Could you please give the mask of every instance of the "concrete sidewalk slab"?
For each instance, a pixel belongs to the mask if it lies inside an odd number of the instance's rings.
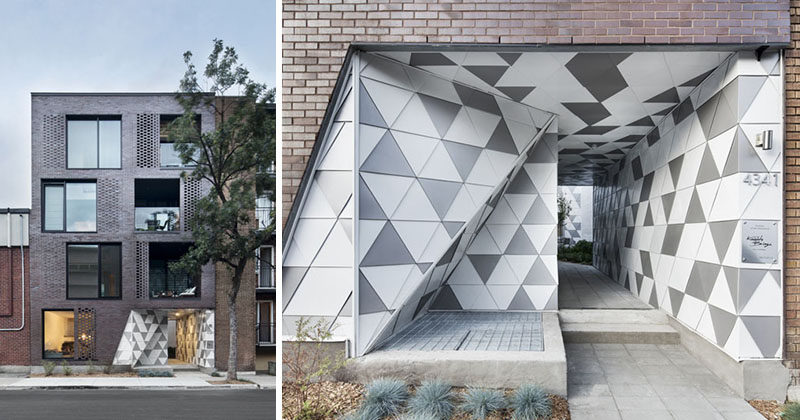
[[[177,389],[181,390],[200,389],[210,390],[215,389],[276,389],[276,378],[265,375],[240,374],[241,379],[253,382],[252,384],[214,384],[207,382],[223,380],[223,378],[215,377],[201,373],[188,372],[177,374],[173,377],[45,377],[23,378],[0,378],[0,390],[43,389],[68,389],[81,388],[104,389]]]
[[[273,376],[261,374],[239,374],[239,379],[249,381],[254,383],[259,386],[260,389],[277,389],[277,380],[276,376]]]

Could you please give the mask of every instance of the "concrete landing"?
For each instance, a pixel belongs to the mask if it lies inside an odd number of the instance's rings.
[[[643,302],[621,285],[615,282],[592,266],[559,261],[558,266],[559,279],[558,296],[559,309],[652,309],[649,305]]]
[[[669,324],[666,315],[657,309],[641,310],[594,310],[563,310],[559,312],[563,337],[566,343],[599,343],[640,344],[679,344],[681,340],[680,334]]]
[[[352,360],[347,365],[346,370],[353,380],[364,383],[376,378],[385,377],[395,377],[411,383],[418,383],[426,379],[443,379],[457,386],[515,387],[528,383],[534,383],[542,387],[549,393],[566,396],[567,390],[567,378],[566,357],[557,313],[541,313],[541,320],[543,336],[543,351],[497,351],[475,350],[470,351],[448,350],[421,351],[417,350],[379,350]]]

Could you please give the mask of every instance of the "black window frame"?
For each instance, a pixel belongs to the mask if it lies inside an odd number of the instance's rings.
[[[69,357],[47,357],[45,351],[45,336],[46,332],[45,323],[45,312],[73,312],[73,343],[77,342],[76,341],[75,336],[75,322],[77,318],[76,309],[74,308],[41,308],[41,342],[42,360],[75,360],[74,352],[74,348],[75,344],[73,344],[73,356]]]
[[[175,297],[163,296],[158,296],[154,297],[152,294],[151,284],[148,280],[148,291],[147,289],[148,300],[154,301],[163,300],[175,300],[179,301],[186,300],[200,300],[203,281],[202,269],[201,271],[193,275],[190,273],[186,273],[187,276],[190,276],[195,283],[195,292],[194,296]],[[183,246],[187,246],[187,250],[194,243],[192,242],[158,241],[148,242],[148,278],[151,268],[151,262],[155,260],[158,261],[165,261],[166,263],[164,267],[165,273],[165,279],[169,279],[170,263],[179,260],[175,259],[153,258],[151,256],[151,246],[154,244],[162,245],[171,244],[177,244]]]
[[[159,114],[159,168],[165,170],[182,170],[188,168],[195,168],[197,164],[184,164],[182,163],[178,166],[165,166],[162,164],[161,149],[161,144],[174,144],[175,140],[170,140],[166,135],[162,135],[161,127],[165,120],[167,126],[183,115],[179,114]],[[195,122],[200,135],[202,132],[202,117],[200,113],[195,113]]]
[[[67,114],[65,120],[65,166],[67,170],[121,170],[123,153],[122,146],[122,135],[124,130],[122,114]],[[97,149],[96,167],[90,168],[71,168],[69,165],[69,121],[97,121],[96,149]],[[100,144],[99,121],[120,121],[120,146],[119,167],[100,167]]]
[[[97,233],[97,221],[98,217],[97,206],[97,179],[75,179],[73,180],[42,180],[41,183],[40,197],[41,229],[43,233]],[[95,184],[95,230],[91,231],[77,231],[67,230],[67,191],[66,184],[76,184],[81,183]],[[62,229],[58,230],[50,230],[46,229],[45,216],[46,208],[45,201],[46,203],[45,187],[54,185],[63,187],[62,201],[63,205],[62,224]]]
[[[68,242],[65,244],[66,260],[66,289],[65,294],[67,300],[121,300],[123,297],[123,278],[122,274],[123,270],[122,265],[122,242],[93,242],[89,243],[83,242]],[[97,297],[93,298],[85,297],[69,297],[69,277],[70,273],[69,268],[69,246],[94,245],[98,246],[98,264],[97,287]],[[105,297],[100,295],[102,279],[102,250],[103,246],[118,246],[119,252],[120,269],[119,276],[119,296],[111,297]]]

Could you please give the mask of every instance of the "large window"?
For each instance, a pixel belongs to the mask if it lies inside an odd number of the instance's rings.
[[[258,288],[275,288],[274,275],[274,265],[275,261],[274,250],[273,246],[261,246],[257,255],[258,277]]]
[[[169,126],[178,116],[176,115],[160,115],[160,166],[167,168],[177,168],[195,166],[194,163],[190,162],[184,165],[175,147],[174,139],[172,139],[168,136]],[[201,120],[200,115],[196,115],[196,125],[199,129]]]
[[[67,297],[71,299],[121,298],[121,246],[117,244],[68,244],[67,249],[67,263],[68,267],[67,284]]]
[[[135,179],[135,231],[165,232],[178,230],[180,226],[179,212],[180,192],[180,179]]]
[[[188,251],[190,244],[180,243],[151,242],[149,246],[149,286],[151,298],[177,298],[198,297],[200,293],[199,278],[188,273],[170,268],[170,263],[178,260]]]
[[[92,232],[96,231],[96,182],[54,182],[48,181],[43,184],[43,231]]]
[[[276,342],[275,306],[273,301],[257,301],[257,335],[258,345],[262,346],[269,345],[274,345]]]
[[[75,354],[75,336],[74,332],[75,320],[74,311],[70,310],[45,310],[43,313],[43,358],[49,359],[54,358],[73,358]]]
[[[72,169],[121,168],[121,116],[67,116],[67,168]]]

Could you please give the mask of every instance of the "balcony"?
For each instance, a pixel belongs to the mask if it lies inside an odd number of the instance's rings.
[[[257,342],[258,346],[272,346],[276,344],[276,323],[258,323],[256,327],[257,329]]]
[[[269,227],[271,223],[271,215],[275,208],[274,205],[269,205],[267,206],[257,206],[255,212],[256,218],[258,225],[258,229],[261,230],[265,229]]]
[[[275,289],[276,285],[275,286],[274,248],[271,246],[262,246],[259,251],[257,257],[257,289]]]
[[[163,232],[176,231],[180,230],[179,217],[179,207],[135,207],[135,231]]]

